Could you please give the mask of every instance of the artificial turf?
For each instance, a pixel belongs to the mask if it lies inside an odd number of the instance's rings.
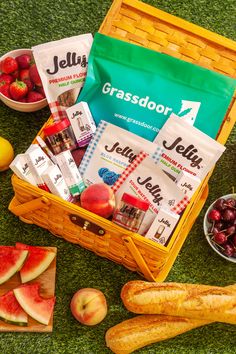
[[[0,354],[81,354],[103,354],[111,352],[105,347],[104,334],[108,328],[132,315],[123,308],[119,295],[121,287],[128,281],[134,279],[142,279],[139,275],[133,273],[119,265],[98,256],[82,248],[55,237],[45,230],[33,225],[25,224],[8,211],[8,205],[13,195],[11,180],[12,171],[0,172],[0,245],[12,245],[17,241],[35,245],[58,246],[56,289],[56,301],[53,333],[0,333]],[[41,1],[31,0],[1,0],[0,5],[1,20],[0,37],[0,55],[17,48],[29,48],[37,44],[88,32],[96,33],[111,4],[109,0],[99,1],[45,0]],[[210,191],[206,204],[194,225],[166,280],[167,281],[198,283],[226,286],[236,282],[235,265],[219,257],[208,245],[204,237],[202,225],[204,213],[211,202],[220,196],[232,192],[232,187],[236,187],[236,128],[235,126],[226,144],[227,150],[217,164],[209,184]],[[235,2],[231,0],[175,0],[151,0],[145,2],[165,11],[235,40]],[[236,327],[231,325],[215,323],[191,331],[170,340],[158,343],[143,349],[138,353],[161,353],[165,354],[174,353],[180,354],[184,353],[225,354],[235,353],[236,341]],[[25,114],[12,110],[0,102],[0,136],[10,140],[14,148],[16,154],[24,152],[50,114],[48,107],[38,112]],[[72,296],[76,290],[84,287],[93,287],[101,289],[106,295],[109,306],[108,315],[102,323],[94,328],[80,325],[71,315],[69,305]]]

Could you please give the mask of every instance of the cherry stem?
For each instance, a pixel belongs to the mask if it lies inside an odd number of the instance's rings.
[[[207,236],[209,236],[213,235],[212,231],[211,233],[208,233]],[[223,229],[225,230],[221,230],[218,232],[224,232],[228,229]],[[229,236],[233,234],[232,232]],[[212,229],[211,232],[213,229],[212,227]],[[228,237],[228,236],[227,235],[227,237]]]
[[[213,221],[211,231],[212,232],[214,228],[215,222],[216,221]]]
[[[236,210],[236,207],[230,205],[226,203],[222,204],[225,206]]]
[[[217,246],[223,250],[224,250],[224,248],[212,239],[212,242]]]

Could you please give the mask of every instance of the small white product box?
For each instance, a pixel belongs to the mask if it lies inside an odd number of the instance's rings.
[[[31,170],[30,171],[29,164],[27,158],[28,157],[24,154],[18,154],[11,163],[9,167],[10,167],[13,172],[21,179],[31,184],[36,186],[37,184]]]
[[[158,213],[146,234],[145,237],[159,243],[163,245],[165,245],[172,233],[180,217],[181,216],[168,210],[164,208],[160,208],[159,212]]]
[[[88,104],[85,102],[80,102],[66,109],[66,113],[70,121],[71,125],[72,128],[77,141],[78,146],[80,147],[88,145],[96,129],[96,126],[90,111]]]
[[[66,183],[58,166],[54,165],[49,167],[48,168],[41,176],[43,180],[48,187],[52,194],[53,194],[67,201],[71,201],[72,198],[69,189],[66,184]]]
[[[54,166],[54,164],[38,145],[36,143],[35,147],[33,144],[26,152],[26,156],[28,160],[29,164],[29,168],[30,168],[33,174],[37,184],[39,188],[43,189],[47,191],[48,191],[47,184],[46,186],[41,176],[50,166]]]
[[[186,194],[189,199],[191,199],[193,195],[199,186],[201,182],[200,178],[197,177],[190,174],[190,173],[183,171],[181,171],[181,172],[178,176],[175,181],[177,186]]]
[[[55,156],[58,165],[69,189],[71,194],[75,197],[79,195],[85,189],[85,185],[74,160],[70,151],[68,150],[67,150]]]

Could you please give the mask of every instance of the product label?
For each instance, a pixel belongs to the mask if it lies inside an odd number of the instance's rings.
[[[199,186],[201,182],[201,180],[197,177],[193,176],[187,172],[183,171],[177,176],[175,183],[176,181],[176,185],[187,195],[190,200]]]
[[[84,101],[88,103],[96,124],[104,119],[109,122],[134,133],[148,140],[153,141],[157,133],[163,126],[169,117],[174,114],[187,123],[194,126],[212,138],[216,138],[226,112],[235,91],[235,80],[229,77],[159,52],[98,33],[94,36],[94,39],[89,58],[87,75],[84,87],[79,96],[77,102]]]
[[[103,121],[101,121],[87,149],[80,166],[79,165],[79,170],[84,180],[86,185],[103,182],[109,185],[113,185],[127,166],[132,163],[143,148],[152,156],[154,163],[158,162],[162,149],[160,149],[158,145],[151,142],[121,128]]]
[[[87,71],[87,63],[93,39],[91,34],[85,34],[77,36],[71,37],[38,45],[32,48],[34,57],[43,86],[48,103],[54,120],[57,121],[63,118],[67,118],[65,109],[74,105],[75,104],[80,91],[83,86]]]
[[[135,196],[149,203],[149,208],[146,213],[143,221],[140,227],[139,232],[140,234],[144,234],[150,226],[158,213],[160,208],[165,206],[167,210],[172,210],[178,213],[182,212],[189,202],[190,201],[171,179],[167,177],[165,173],[155,164],[152,158],[148,157],[148,153],[142,152],[136,156],[136,158],[124,171],[112,187],[118,204],[121,199],[124,192]]]
[[[74,133],[79,147],[82,147],[88,145],[96,129],[96,127],[92,116],[88,106],[86,102],[80,102],[65,110],[69,119]]]
[[[164,150],[159,160],[158,165],[169,175],[175,180],[182,172],[186,172],[193,176],[198,177],[201,181],[211,169],[225,150],[225,147],[196,128],[191,126],[174,115],[172,115],[167,121],[162,128],[155,139],[154,142],[163,148]]]
[[[180,215],[178,215],[164,208],[160,208],[158,213],[150,227],[145,236],[146,237],[150,239],[163,245],[167,245],[166,244],[172,234],[175,227],[180,217]]]

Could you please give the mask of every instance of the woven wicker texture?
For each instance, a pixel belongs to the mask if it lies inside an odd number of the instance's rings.
[[[113,7],[100,28],[101,33],[158,51],[186,61],[191,62],[236,78],[236,43],[225,38],[205,30],[197,26],[175,17],[138,1],[128,0],[122,1],[114,1]]]
[[[61,237],[70,242],[78,244],[101,256],[112,260],[123,265],[129,269],[140,273],[149,280],[161,281],[165,279],[175,260],[194,222],[201,210],[207,197],[207,183],[210,173],[202,184],[181,218],[167,248],[116,226],[110,222],[69,203],[62,200],[24,182],[13,176],[12,180],[15,196],[9,207],[12,212],[21,217],[23,221],[32,223],[47,229],[55,235]],[[126,0],[115,0],[99,30],[102,33],[180,58],[231,76],[236,76],[236,44],[232,41],[196,26],[138,1]],[[217,139],[220,143],[225,143],[234,125],[236,118],[236,106],[235,99],[231,103]],[[101,236],[87,230],[85,226],[79,226],[72,223],[70,217],[71,213],[78,215],[86,221],[99,226],[105,230],[105,234]],[[48,202],[43,204],[38,203],[36,199],[44,196]],[[30,202],[28,207],[23,207],[26,202]]]

